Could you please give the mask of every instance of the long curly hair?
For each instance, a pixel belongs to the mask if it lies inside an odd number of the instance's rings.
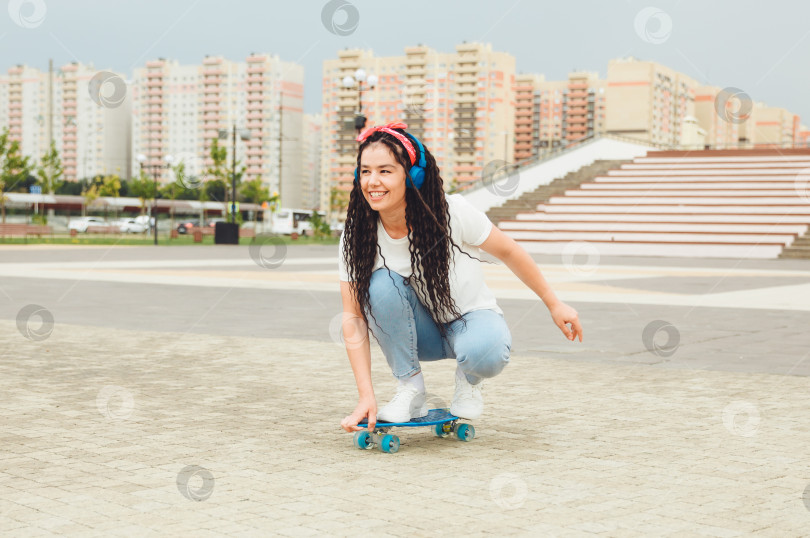
[[[405,280],[406,284],[414,285],[429,302],[426,307],[444,339],[447,332],[441,319],[453,321],[461,318],[466,328],[466,323],[451,296],[449,280],[449,268],[454,247],[469,257],[478,260],[461,249],[451,238],[450,218],[439,169],[433,156],[425,147],[426,164],[424,181],[419,189],[405,188],[405,218],[410,238],[409,248],[412,274]],[[344,230],[343,256],[346,262],[350,283],[365,323],[369,326],[366,314],[367,309],[374,315],[370,308],[369,286],[377,252],[386,262],[377,242],[379,212],[371,209],[358,182],[354,182],[350,196]],[[384,144],[407,173],[411,166],[409,157],[404,147],[393,135],[380,131],[375,131],[358,147],[357,164],[359,169],[362,152],[370,145],[377,143]],[[404,134],[403,129],[396,129]]]

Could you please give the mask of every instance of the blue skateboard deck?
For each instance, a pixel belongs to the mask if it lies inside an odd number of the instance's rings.
[[[438,437],[448,437],[452,432],[460,441],[471,441],[475,435],[475,428],[470,424],[459,423],[460,417],[451,414],[447,408],[431,409],[425,417],[415,418],[407,422],[391,422],[377,421],[373,432],[368,430],[368,423],[366,419],[359,422],[357,426],[366,427],[366,430],[355,432],[353,442],[354,446],[360,449],[370,449],[378,446],[383,452],[390,453],[398,452],[401,443],[397,436],[387,433],[392,427],[432,427],[434,434]]]
[[[431,409],[425,417],[416,418],[412,419],[408,422],[392,422],[378,421],[376,426],[377,428],[427,426],[441,424],[459,419],[459,417],[452,415],[448,409]],[[367,419],[363,419],[357,426],[367,426]]]

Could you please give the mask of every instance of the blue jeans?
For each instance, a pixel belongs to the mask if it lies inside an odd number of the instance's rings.
[[[500,373],[509,361],[512,339],[503,315],[493,310],[485,309],[468,312],[462,316],[466,323],[466,330],[461,319],[443,324],[447,331],[446,340],[442,339],[438,327],[412,287],[404,282],[404,277],[384,267],[372,272],[369,289],[371,315],[366,308],[369,327],[381,347],[394,376],[398,379],[405,379],[420,371],[420,361],[430,361],[454,357],[470,383],[475,384],[484,378],[490,378]]]

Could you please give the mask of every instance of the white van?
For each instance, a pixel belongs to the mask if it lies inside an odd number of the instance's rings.
[[[294,232],[300,234],[304,234],[311,235],[312,226],[310,221],[313,211],[304,209],[281,208],[272,214],[270,221],[270,231],[275,234],[284,234],[288,235]],[[325,212],[319,210],[319,214],[323,219],[326,216]]]

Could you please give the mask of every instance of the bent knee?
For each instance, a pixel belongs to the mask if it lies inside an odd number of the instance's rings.
[[[511,345],[509,342],[501,342],[487,347],[482,352],[482,348],[467,350],[457,354],[457,360],[463,371],[467,374],[483,378],[493,377],[499,374],[509,362],[510,357]]]
[[[404,299],[407,289],[402,276],[384,268],[380,268],[372,273],[369,284],[369,307],[374,312],[380,312],[402,308],[405,303]]]

